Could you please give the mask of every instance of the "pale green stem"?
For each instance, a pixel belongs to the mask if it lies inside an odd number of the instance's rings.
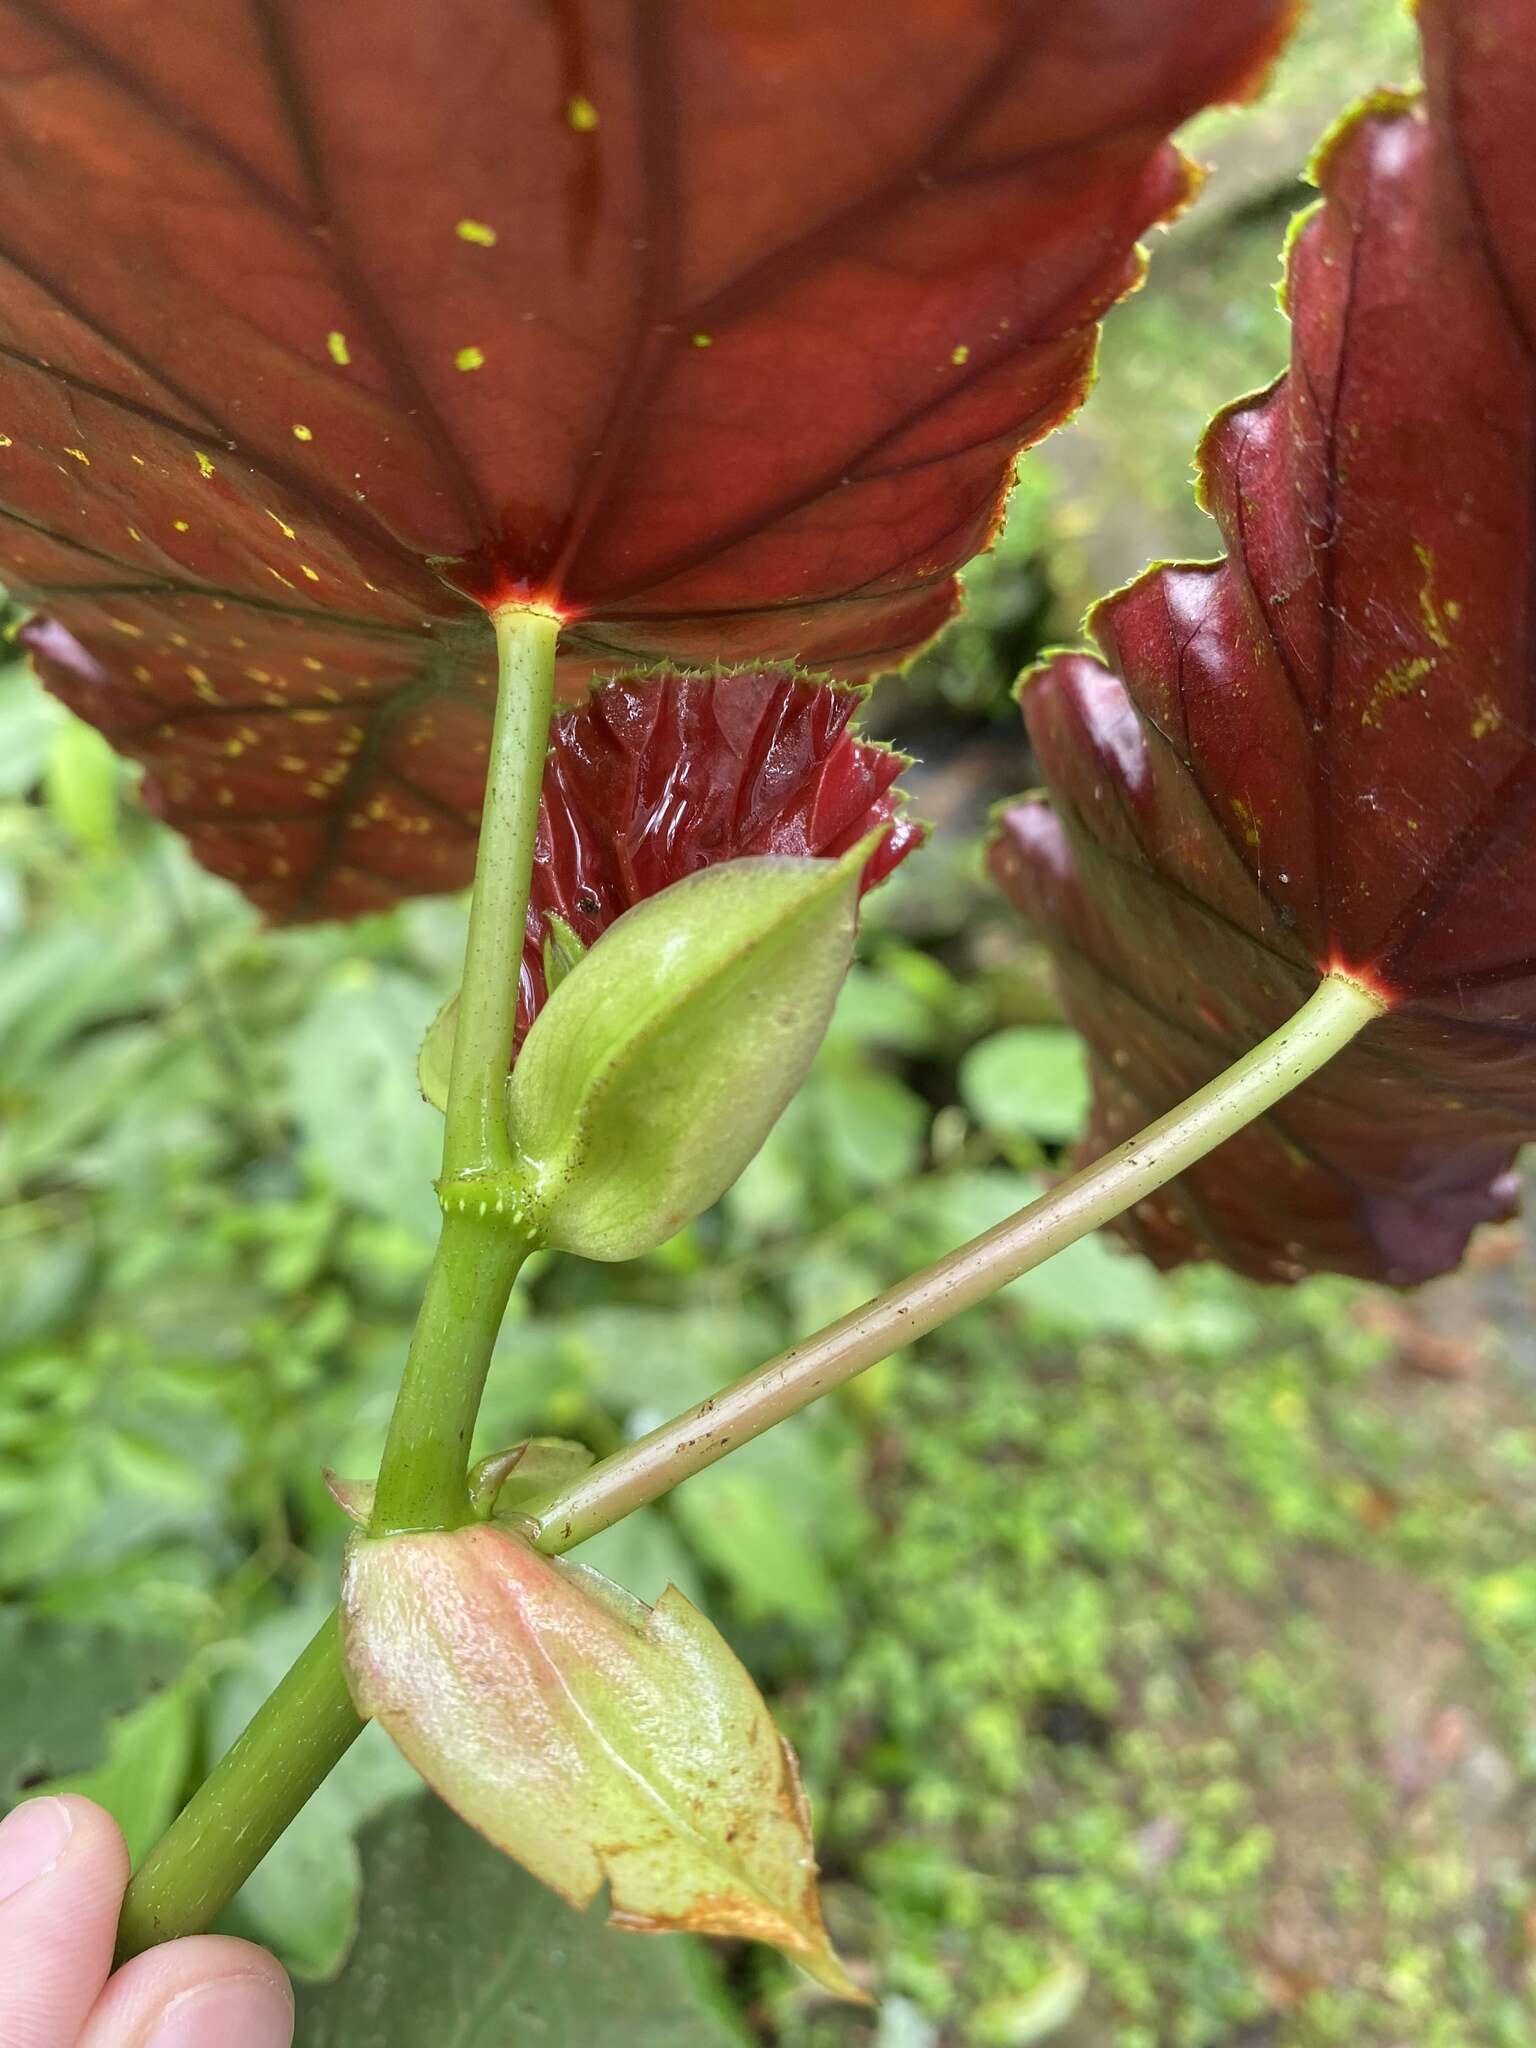
[[[474,1177],[506,1170],[513,1164],[505,1106],[531,877],[552,704],[557,620],[543,612],[506,607],[494,616],[499,658],[499,685],[446,1104],[442,1183],[445,1199],[440,1237],[386,1441],[371,1526],[374,1534],[456,1526],[469,1514],[465,1476],[470,1438],[512,1282],[530,1246],[513,1233],[491,1199],[474,1199]]]
[[[342,1671],[337,1616],[333,1611],[207,1779],[147,1855],[129,1884],[118,1926],[118,1956],[120,1961],[159,1943],[208,1928],[363,1730]]]
[[[507,606],[493,615],[499,658],[499,684],[445,1116],[444,1174],[447,1178],[512,1164],[504,1110],[518,995],[518,978],[552,705],[557,620],[547,612]]]
[[[593,1467],[539,1515],[538,1545],[554,1555],[580,1544],[902,1347],[933,1330],[1135,1205],[1266,1111],[1324,1064],[1384,1009],[1379,1000],[1351,980],[1331,975],[1288,1023],[1203,1089],[1117,1149],[1065,1181],[1014,1216]]]

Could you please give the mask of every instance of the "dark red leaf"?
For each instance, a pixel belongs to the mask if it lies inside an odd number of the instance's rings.
[[[5,227],[0,289],[0,416],[6,577],[56,621],[33,641],[59,694],[150,769],[150,801],[276,917],[349,914],[468,879],[487,723],[491,641],[481,604],[531,594],[560,610],[573,675],[663,658],[699,664],[791,656],[855,676],[898,663],[945,621],[955,601],[954,571],[992,535],[1016,448],[1047,433],[1083,396],[1098,317],[1137,277],[1136,236],[1186,197],[1190,175],[1163,138],[1195,107],[1248,85],[1281,36],[1290,0],[836,0],[0,0]]]
[[[1116,1142],[1200,1084],[1297,1008],[1322,971],[1338,966],[1387,996],[1393,1012],[1276,1112],[1130,1218],[1131,1235],[1162,1262],[1209,1253],[1268,1278],[1324,1267],[1414,1281],[1454,1264],[1476,1222],[1509,1213],[1513,1151],[1536,1132],[1536,144],[1536,17],[1526,0],[1423,0],[1428,107],[1381,100],[1328,146],[1317,172],[1327,198],[1296,241],[1291,261],[1292,369],[1278,387],[1219,416],[1202,451],[1203,486],[1228,543],[1224,563],[1155,570],[1098,610],[1093,629],[1115,673],[1088,656],[1060,656],[1025,691],[1026,722],[1056,802],[1008,812],[993,856],[996,873],[1058,946],[1068,1007],[1097,1053],[1096,1149]]]
[[[921,840],[924,829],[903,816],[896,782],[908,758],[855,737],[848,727],[861,693],[779,669],[706,676],[670,674],[618,678],[597,687],[582,706],[557,719],[543,793],[519,1007],[519,1037],[546,997],[543,954],[549,913],[558,913],[588,946],[624,911],[690,873],[735,857],[770,854],[829,859],[845,853],[885,821],[891,826],[865,868],[864,889],[884,879]]]

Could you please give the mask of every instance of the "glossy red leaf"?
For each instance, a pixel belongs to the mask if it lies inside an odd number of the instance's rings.
[[[1055,800],[1008,811],[992,856],[996,873],[1057,946],[1068,1009],[1096,1052],[1095,1151],[1125,1138],[1274,1028],[1333,967],[1383,993],[1392,1012],[1279,1110],[1127,1219],[1131,1236],[1163,1263],[1214,1253],[1249,1273],[1285,1278],[1322,1267],[1412,1282],[1453,1265],[1477,1222],[1509,1213],[1513,1151],[1536,1132],[1536,188],[1536,17],[1525,0],[1422,0],[1428,102],[1378,101],[1331,141],[1317,170],[1327,201],[1297,237],[1291,257],[1292,369],[1276,388],[1219,416],[1201,452],[1204,490],[1228,543],[1223,563],[1156,569],[1099,609],[1092,624],[1110,668],[1085,655],[1059,656],[1024,691],[1025,719]]]
[[[541,806],[518,1017],[520,1038],[545,998],[544,947],[554,913],[589,947],[623,912],[682,878],[723,861],[753,855],[838,858],[886,820],[891,826],[864,870],[864,889],[884,879],[921,840],[924,828],[904,816],[896,781],[909,759],[885,747],[858,740],[849,727],[861,693],[779,668],[707,676],[670,673],[616,679],[598,686],[581,706],[556,720]]]
[[[1083,396],[1098,317],[1137,277],[1136,236],[1185,199],[1190,175],[1164,138],[1195,107],[1250,85],[1282,33],[1290,0],[1078,0],[1071,7],[985,0],[245,0],[0,0],[6,224],[0,282],[0,572],[50,616],[32,642],[53,687],[150,771],[149,798],[212,864],[281,917],[355,913],[467,879],[492,662],[482,603],[532,594],[561,612],[568,669],[795,657],[856,677],[900,662],[950,615],[956,570],[993,533],[1015,450],[1054,426]]]

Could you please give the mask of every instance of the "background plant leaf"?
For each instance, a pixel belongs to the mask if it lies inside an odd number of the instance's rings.
[[[456,2048],[510,2048],[623,2040],[631,2048],[743,2048],[746,2039],[713,1984],[710,1960],[694,1944],[630,1941],[606,1928],[598,1911],[579,1917],[433,1799],[424,1797],[398,1804],[368,1825],[359,1838],[366,1883],[361,1928],[349,1962],[335,1983],[300,1991],[298,2048],[397,2048],[397,2044],[453,2040]]]
[[[153,1694],[111,1724],[107,1731],[107,1753],[94,1767],[38,1785],[36,1794],[74,1793],[91,1799],[104,1806],[120,1826],[132,1861],[137,1866],[175,1817],[195,1779],[203,1691],[201,1679],[194,1677]]]
[[[149,770],[148,800],[273,917],[344,916],[468,880],[490,717],[491,639],[483,604],[532,594],[561,610],[572,675],[664,656],[693,663],[793,655],[855,675],[894,665],[930,637],[954,608],[954,571],[993,534],[1015,455],[1074,409],[1089,377],[1097,317],[1137,279],[1136,236],[1186,198],[1192,177],[1164,138],[1201,104],[1251,85],[1284,32],[1289,0],[1084,1],[1067,11],[992,0],[851,0],[830,14],[780,0],[742,9],[694,0],[647,6],[378,0],[361,35],[353,8],[154,0],[125,13],[69,0],[10,0],[0,16],[9,99],[0,166],[11,198],[0,308],[5,574],[49,615],[28,637],[52,687]]]
[[[1328,143],[1316,170],[1327,199],[1294,240],[1291,259],[1292,370],[1274,389],[1220,414],[1201,452],[1203,489],[1229,547],[1223,563],[1156,569],[1097,610],[1093,628],[1112,668],[1080,654],[1057,657],[1025,689],[1026,722],[1056,805],[1032,799],[1003,816],[993,870],[1057,946],[1068,1009],[1097,1053],[1092,1152],[1112,1145],[1207,1079],[1299,1006],[1320,972],[1339,967],[1380,990],[1393,1012],[1268,1118],[1136,1211],[1125,1227],[1158,1260],[1215,1254],[1258,1276],[1287,1279],[1318,1267],[1411,1282],[1455,1264],[1475,1223],[1509,1213],[1513,1151],[1536,1127],[1532,1056],[1536,998],[1536,645],[1530,594],[1536,555],[1536,283],[1527,202],[1536,174],[1536,19],[1516,0],[1433,0],[1422,8],[1428,101],[1373,101]]]
[[[27,1796],[50,1779],[92,1771],[106,1756],[113,1723],[144,1703],[177,1669],[186,1654],[173,1643],[76,1622],[32,1615],[17,1606],[0,1610],[0,1668],[6,1675],[0,1694],[0,1806]]]

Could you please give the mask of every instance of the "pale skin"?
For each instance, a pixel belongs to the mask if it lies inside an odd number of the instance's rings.
[[[0,2041],[7,2048],[290,2048],[293,2032],[293,1998],[282,1968],[264,1950],[230,1937],[203,1935],[176,1940],[136,1957],[113,1974],[111,1967],[120,1906],[129,1873],[128,1853],[114,1820],[87,1799],[66,1795],[26,1801],[0,1822]]]

